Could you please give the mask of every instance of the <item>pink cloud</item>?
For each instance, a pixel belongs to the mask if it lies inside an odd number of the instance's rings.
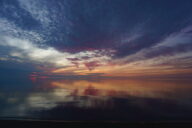
[[[96,69],[94,68],[102,65],[97,61],[90,61],[92,62],[87,62],[83,64],[90,70],[90,71],[94,69]]]

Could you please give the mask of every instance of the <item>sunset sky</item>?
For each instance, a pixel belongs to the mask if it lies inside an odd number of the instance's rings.
[[[192,0],[0,0],[0,69],[2,74],[24,71],[30,72],[32,77],[41,75],[50,76],[96,76],[119,77],[142,76],[192,76]]]

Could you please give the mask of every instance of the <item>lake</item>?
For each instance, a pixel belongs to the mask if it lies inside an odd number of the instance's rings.
[[[56,79],[41,78],[43,79],[29,80],[12,80],[1,82],[0,91],[0,117],[3,119],[27,119],[54,120],[77,121],[175,121],[192,120],[192,89],[191,80],[187,79],[136,79],[95,78],[83,79]]]

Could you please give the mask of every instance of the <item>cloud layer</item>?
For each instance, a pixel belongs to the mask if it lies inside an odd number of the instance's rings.
[[[190,6],[191,0],[181,1],[175,1],[171,0],[165,1],[155,1],[123,0],[119,1],[113,0],[103,0],[99,1],[95,0],[60,0],[56,1],[52,0],[19,0],[15,1],[7,0],[2,0],[0,3],[0,61],[13,61],[21,63],[32,63],[37,69],[41,64],[41,70],[48,72],[59,74],[70,74],[85,75],[90,73],[101,74],[109,76],[122,76],[156,74],[174,74],[191,73],[192,41],[192,10]]]

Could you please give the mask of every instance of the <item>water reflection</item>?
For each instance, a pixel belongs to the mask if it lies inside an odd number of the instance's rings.
[[[137,120],[181,120],[192,119],[192,88],[190,80],[144,80],[112,79],[71,80],[53,79],[41,79],[35,81],[34,86],[29,89],[30,91],[15,92],[13,89],[9,92],[0,91],[0,117],[33,118],[43,119],[66,120],[119,120],[123,121],[124,120],[128,121]]]

